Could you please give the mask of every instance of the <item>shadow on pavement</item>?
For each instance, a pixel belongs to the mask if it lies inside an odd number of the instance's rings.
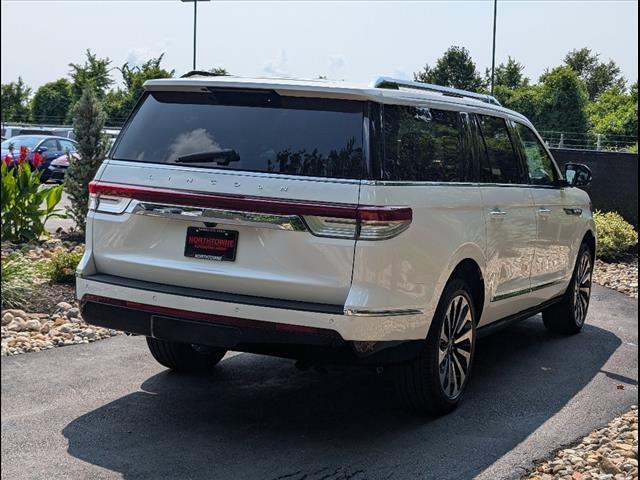
[[[310,480],[324,478],[408,478],[467,479],[477,475],[527,437],[562,408],[572,397],[590,382],[621,343],[617,335],[588,324],[580,335],[562,338],[546,332],[539,315],[478,342],[475,371],[462,406],[445,418],[417,418],[400,410],[393,400],[393,385],[388,377],[357,369],[338,369],[327,374],[297,371],[291,361],[243,354],[224,361],[214,375],[207,377],[184,377],[165,371],[146,380],[139,391],[116,400],[72,421],[63,429],[71,456],[122,474],[126,478],[213,478]]]

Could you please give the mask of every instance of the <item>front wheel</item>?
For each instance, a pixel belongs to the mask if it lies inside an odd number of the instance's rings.
[[[476,337],[476,313],[469,287],[463,279],[454,279],[449,282],[444,291],[434,317],[433,322],[423,348],[418,358],[408,363],[397,366],[395,370],[396,388],[402,402],[412,410],[431,415],[444,415],[455,409],[462,397],[471,373]]]
[[[192,344],[174,342],[148,337],[146,337],[148,347],[153,357],[162,365],[175,371],[183,373],[188,373],[201,372],[209,370],[222,360],[227,351],[225,349]]]
[[[593,261],[592,253],[588,245],[582,244],[578,255],[571,282],[561,301],[542,311],[544,326],[554,333],[569,334],[575,334],[581,331],[587,315],[590,299],[592,283]]]

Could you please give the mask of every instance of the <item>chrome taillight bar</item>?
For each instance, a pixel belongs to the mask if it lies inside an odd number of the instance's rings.
[[[394,237],[408,228],[412,220],[412,209],[408,207],[376,206],[300,200],[291,200],[262,197],[168,189],[94,181],[89,184],[91,210],[115,214],[123,213],[132,199],[139,201],[133,213],[160,216],[172,216],[184,219],[226,224],[243,225],[290,230],[304,230],[303,225],[314,235],[323,237],[380,240]]]

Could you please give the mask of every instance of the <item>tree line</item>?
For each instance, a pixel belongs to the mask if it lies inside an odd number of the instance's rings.
[[[105,121],[107,126],[119,127],[124,122],[143,91],[143,85],[146,80],[153,79],[174,77],[176,71],[164,69],[161,65],[164,54],[148,60],[140,65],[131,65],[128,61],[119,67],[113,67],[110,58],[101,58],[87,49],[84,63],[69,63],[70,70],[68,76],[42,85],[32,94],[32,89],[26,85],[20,76],[17,81],[1,85],[1,113],[3,122],[27,122],[57,124],[67,124],[72,122],[74,107],[87,87],[93,92],[105,114]],[[208,71],[216,75],[227,75],[225,68],[215,67]],[[123,86],[114,88],[115,78],[119,73]]]
[[[576,142],[579,135],[599,134],[623,139],[637,146],[638,128],[638,81],[630,85],[613,59],[605,62],[600,59],[600,55],[587,48],[580,48],[567,53],[561,65],[546,70],[534,84],[524,74],[524,65],[511,57],[496,66],[493,81],[493,93],[503,106],[521,113],[528,117],[541,132],[570,132],[577,135],[572,138]],[[414,80],[489,94],[491,87],[491,73],[489,68],[481,75],[467,49],[463,47],[451,46],[433,66],[427,65],[420,71],[414,73]]]
[[[493,94],[504,106],[526,115],[541,132],[570,132],[580,135],[598,134],[621,138],[630,143],[637,143],[638,129],[638,83],[629,84],[614,61],[602,61],[599,55],[586,47],[569,52],[561,65],[546,70],[535,83],[524,75],[524,65],[511,57],[494,69]],[[9,122],[70,123],[73,107],[87,87],[92,90],[105,112],[107,126],[121,126],[141,94],[143,83],[149,79],[174,77],[175,71],[162,68],[163,55],[150,59],[141,65],[124,64],[113,68],[110,58],[101,58],[88,50],[83,64],[70,63],[69,76],[40,86],[34,93],[21,79],[1,86],[2,121]],[[491,73],[488,69],[481,74],[466,47],[451,46],[432,66],[427,64],[422,70],[414,73],[414,80],[489,94],[491,87]],[[229,74],[226,70],[218,67],[208,71],[220,75]],[[121,76],[123,86],[114,88],[117,73]]]

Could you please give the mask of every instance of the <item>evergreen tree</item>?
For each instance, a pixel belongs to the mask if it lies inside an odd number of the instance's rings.
[[[78,228],[84,232],[89,199],[88,184],[94,177],[108,150],[109,144],[107,139],[102,132],[105,122],[105,114],[92,88],[86,87],[74,109],[74,130],[75,138],[78,144],[77,151],[80,157],[78,160],[70,156],[68,169],[65,175],[65,191],[70,195],[71,207],[67,209],[68,213],[75,221]]]

